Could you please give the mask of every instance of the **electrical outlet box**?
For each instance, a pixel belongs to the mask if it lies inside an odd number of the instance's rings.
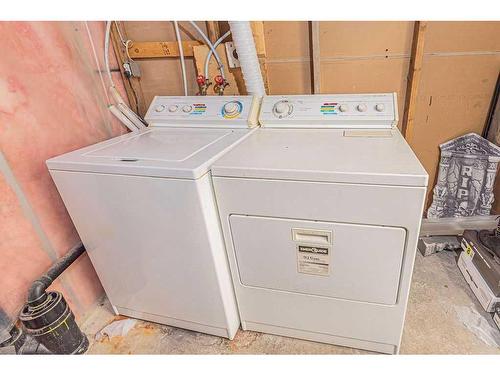
[[[125,74],[128,78],[133,77],[137,77],[138,79],[141,75],[141,73],[139,65],[136,61],[130,60],[123,64]]]
[[[234,42],[226,42],[225,45],[226,50],[226,54],[228,59],[229,68],[236,68],[241,66],[238,57]]]

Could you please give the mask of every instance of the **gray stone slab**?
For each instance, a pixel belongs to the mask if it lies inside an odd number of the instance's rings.
[[[427,256],[444,250],[455,250],[460,248],[460,242],[456,236],[430,236],[428,237],[422,237],[419,239],[417,247],[423,256]]]

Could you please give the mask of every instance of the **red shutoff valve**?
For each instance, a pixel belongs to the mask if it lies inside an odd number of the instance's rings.
[[[211,85],[211,82],[207,80],[205,76],[201,75],[198,75],[196,79],[197,83],[199,87],[199,91],[198,95],[202,95],[202,96],[206,95],[208,87]]]
[[[198,75],[197,78],[197,82],[199,86],[203,86],[206,82],[206,80],[204,76],[202,75]]]
[[[224,90],[229,84],[221,75],[217,75],[214,79],[215,83],[214,91],[220,95],[223,95]]]

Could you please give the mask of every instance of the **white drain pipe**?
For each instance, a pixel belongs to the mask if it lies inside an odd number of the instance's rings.
[[[188,96],[188,88],[187,83],[186,68],[182,41],[179,28],[178,23],[177,21],[173,21],[174,25],[174,28],[178,44],[180,61],[181,65],[181,69],[183,82],[184,92],[184,96]]]
[[[112,104],[107,108],[119,119],[132,131],[143,129],[145,126],[138,115],[130,109],[121,96],[115,86],[110,69],[109,58],[110,37],[111,31],[112,21],[107,21],[106,26],[104,46],[104,57],[106,72],[108,76],[110,86],[109,89],[111,95],[116,103],[116,106]],[[121,112],[123,116],[118,115],[117,110]],[[134,126],[133,128],[130,126],[131,122]],[[124,120],[126,117],[128,121]]]
[[[261,97],[265,95],[265,89],[254,41],[250,22],[246,21],[229,21],[232,36],[241,66],[243,76],[248,94]]]

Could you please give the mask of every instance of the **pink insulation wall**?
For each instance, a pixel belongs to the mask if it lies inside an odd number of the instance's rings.
[[[103,59],[104,22],[0,22],[0,43],[3,47],[0,66],[0,307],[13,318],[24,302],[29,285],[58,258],[79,242],[79,237],[52,181],[45,164],[47,159],[123,133],[126,129],[113,118],[107,109],[107,99],[104,86],[106,77],[101,74]],[[88,258],[84,253],[56,282],[52,288],[62,291],[77,316],[81,317],[104,292]],[[115,72],[115,82],[122,86],[120,74]],[[117,60],[112,59],[115,69]]]

